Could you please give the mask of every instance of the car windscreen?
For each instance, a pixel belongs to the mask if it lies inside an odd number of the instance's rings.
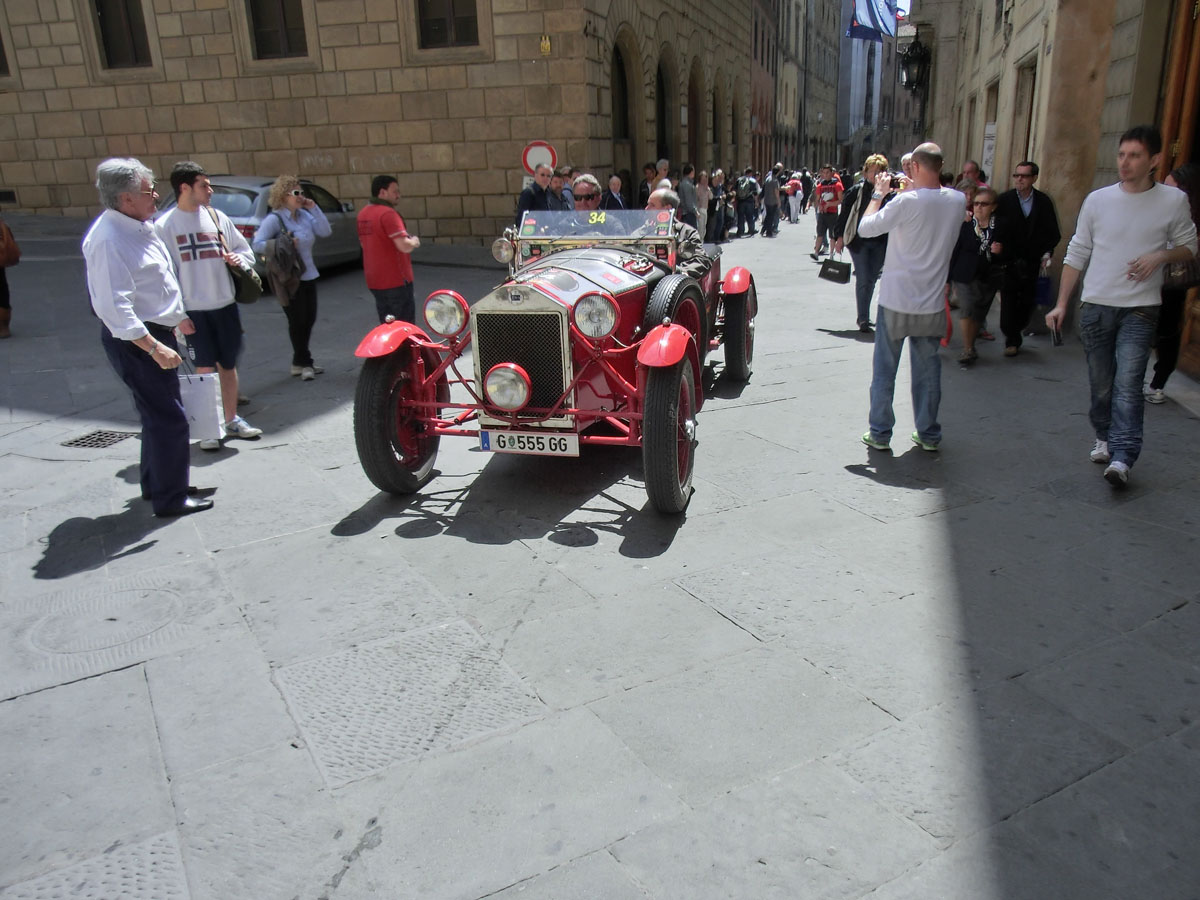
[[[665,239],[672,236],[673,210],[638,210],[544,211],[526,211],[518,230],[518,239],[538,241],[548,238],[591,238],[595,237],[643,239],[656,237]]]
[[[213,185],[213,194],[209,204],[231,218],[248,217],[253,216],[255,211],[255,203],[258,195],[257,191],[241,189],[225,186]]]

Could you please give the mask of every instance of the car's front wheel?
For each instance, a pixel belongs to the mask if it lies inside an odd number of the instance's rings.
[[[685,359],[671,367],[650,369],[647,376],[645,400],[643,408],[643,464],[646,489],[652,505],[660,512],[669,514],[683,512],[691,497],[695,438],[696,397],[691,361]]]
[[[416,348],[405,346],[386,356],[367,359],[364,363],[357,382],[354,409],[354,432],[360,462],[369,480],[380,490],[395,494],[410,494],[421,488],[431,476],[440,440],[422,420],[427,414],[413,405],[421,393],[415,374]],[[449,397],[448,383],[443,375],[434,389],[425,390],[429,400],[447,401]]]
[[[725,372],[733,379],[740,382],[748,381],[751,376],[754,347],[754,322],[753,313],[756,305],[753,293],[755,289],[752,283],[746,291],[739,294],[727,295],[724,299],[724,326]]]

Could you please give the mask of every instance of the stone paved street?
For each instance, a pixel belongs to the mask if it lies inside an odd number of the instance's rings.
[[[942,900],[1196,900],[1200,892],[1200,467],[1200,390],[1177,374],[1166,405],[1146,408],[1146,447],[1127,490],[1116,494],[1089,460],[1086,375],[1080,344],[1032,336],[1016,360],[986,342],[974,369],[959,369],[957,342],[943,354],[942,451],[932,455],[912,446],[906,359],[902,363],[893,456],[863,447],[872,344],[855,330],[853,288],[821,282],[810,259],[812,216],[778,236],[727,244],[725,262],[752,267],[761,297],[754,376],[744,387],[717,380],[699,417],[696,492],[686,516],[665,519],[647,508],[637,451],[587,448],[580,459],[486,456],[466,440],[443,439],[437,478],[409,500],[378,495],[359,469],[350,425],[358,343],[375,316],[359,269],[323,276],[314,348],[327,373],[308,384],[289,376],[285,320],[271,298],[245,309],[244,414],[265,436],[193,456],[193,483],[218,487],[212,512],[160,521],[138,497],[136,436],[99,450],[61,446],[97,428],[138,431],[129,398],[105,362],[84,291],[79,222],[11,217],[26,257],[12,270],[14,339],[0,342],[0,807],[0,899],[46,898],[652,900]],[[475,298],[504,274],[494,269],[418,265],[417,295],[447,285]]]

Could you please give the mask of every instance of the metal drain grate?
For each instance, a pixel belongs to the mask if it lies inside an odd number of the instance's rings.
[[[61,446],[77,448],[92,448],[96,449],[109,447],[127,438],[137,436],[140,432],[126,432],[118,431],[99,430],[61,443]]]

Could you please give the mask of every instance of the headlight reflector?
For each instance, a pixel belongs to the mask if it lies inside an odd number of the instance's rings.
[[[531,395],[532,385],[529,376],[519,365],[512,363],[501,363],[491,367],[484,380],[484,388],[487,398],[492,405],[510,412],[516,412],[528,404]]]
[[[588,338],[595,339],[605,338],[616,329],[619,319],[619,310],[613,298],[605,293],[585,294],[576,301],[573,311],[573,320],[577,329]]]
[[[452,337],[462,332],[469,320],[469,306],[458,292],[448,291],[438,291],[431,294],[427,299],[424,306],[425,319],[431,330],[441,337]]]
[[[511,241],[506,238],[502,237],[496,239],[491,246],[492,254],[495,259],[499,262],[507,264],[515,257],[514,249]]]

